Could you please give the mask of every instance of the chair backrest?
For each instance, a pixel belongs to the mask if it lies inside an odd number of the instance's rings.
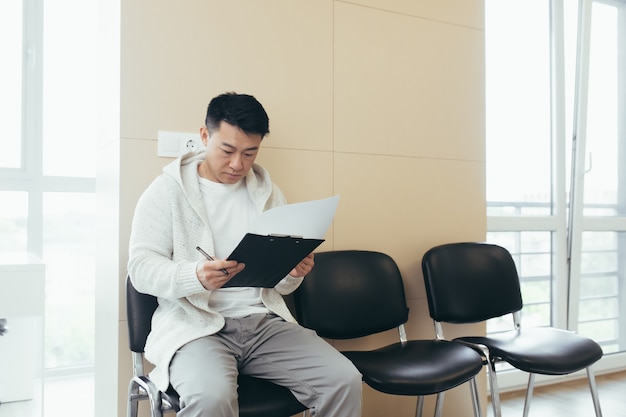
[[[387,255],[379,252],[350,250],[323,252],[315,254],[315,266],[294,294],[296,314],[300,323],[305,327],[314,329],[320,336],[333,339],[344,339],[360,337],[391,329],[405,323],[408,319],[408,311],[401,274],[394,260]]]
[[[423,255],[422,266],[430,315],[436,322],[467,323],[482,321],[521,310],[522,302],[518,273],[513,259],[508,251],[500,246],[484,243],[465,242],[440,245],[430,249]]]
[[[126,279],[126,305],[129,339],[129,347],[132,352],[143,353],[147,337],[151,329],[151,322],[152,316],[158,305],[157,298],[151,295],[138,292],[133,286],[129,276]]]

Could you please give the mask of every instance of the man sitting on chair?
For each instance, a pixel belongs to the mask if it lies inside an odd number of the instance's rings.
[[[165,390],[170,383],[180,396],[181,410],[177,416],[234,417],[238,415],[237,378],[239,373],[266,379],[290,389],[298,400],[311,410],[312,415],[327,417],[360,417],[362,389],[361,376],[352,363],[312,331],[301,327],[292,317],[281,295],[294,291],[314,265],[313,253],[307,256],[273,288],[221,287],[245,268],[244,264],[225,259],[245,234],[249,226],[264,210],[285,204],[285,198],[264,168],[254,163],[265,135],[269,133],[269,119],[261,104],[251,95],[226,93],[211,99],[200,134],[206,150],[181,156],[166,166],[140,197],[134,215],[130,241],[128,270],[133,284],[138,291],[158,297],[159,305],[153,317],[152,328],[146,344],[145,357],[156,366],[150,375],[160,390]],[[195,249],[202,247],[213,260],[209,260]]]

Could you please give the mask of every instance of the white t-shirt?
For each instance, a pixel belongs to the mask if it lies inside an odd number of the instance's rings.
[[[213,236],[214,236],[215,256],[220,259],[226,259],[248,230],[249,225],[259,216],[249,197],[243,180],[235,184],[226,184],[214,182],[199,176],[200,188]],[[260,288],[246,287],[235,287],[212,290],[208,305],[216,311],[220,312],[224,317],[231,317],[238,318],[257,313],[266,313],[270,311],[262,304],[260,296]]]

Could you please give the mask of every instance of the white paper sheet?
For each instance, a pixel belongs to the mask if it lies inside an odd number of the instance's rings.
[[[281,235],[300,236],[304,238],[308,238],[323,239],[334,217],[338,205],[339,195],[328,198],[299,203],[290,204],[273,208],[262,213],[252,226],[249,232],[261,235],[267,235],[274,234]]]

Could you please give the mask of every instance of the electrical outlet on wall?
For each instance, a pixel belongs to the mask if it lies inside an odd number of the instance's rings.
[[[177,157],[186,153],[201,150],[205,148],[201,141],[199,133],[190,133],[166,131],[158,131],[158,156],[163,157]]]

